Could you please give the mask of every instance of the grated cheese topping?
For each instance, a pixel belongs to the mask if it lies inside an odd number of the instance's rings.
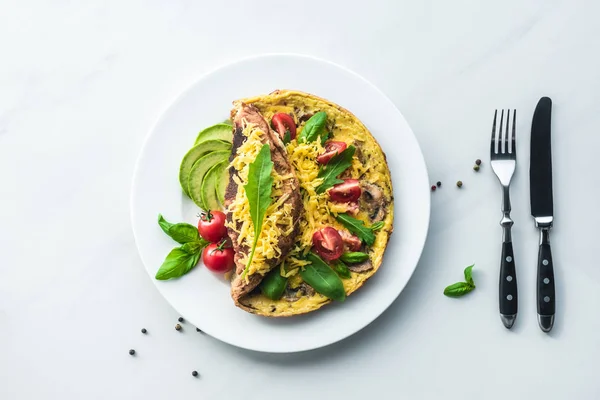
[[[295,176],[291,173],[282,176],[273,168],[271,175],[274,180],[271,197],[273,201],[267,209],[252,262],[248,269],[246,280],[251,275],[257,273],[264,275],[271,269],[268,260],[282,256],[278,243],[280,235],[290,235],[294,230],[291,204],[286,202],[290,194],[283,194],[283,186],[285,181]],[[238,177],[233,176],[237,184],[237,193],[236,197],[226,210],[232,214],[232,221],[225,224],[230,228],[239,234],[237,241],[239,245],[250,249],[254,241],[254,225],[250,217],[250,207],[244,185],[248,183],[249,164],[255,161],[257,155],[264,144],[262,139],[266,133],[254,125],[244,122],[244,127],[243,133],[248,139],[239,147],[231,164],[238,172]],[[246,265],[249,254],[245,254],[239,259]],[[237,222],[241,222],[241,226],[237,226]]]

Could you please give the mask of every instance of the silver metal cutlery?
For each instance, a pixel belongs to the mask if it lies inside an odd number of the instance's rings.
[[[498,178],[502,187],[502,218],[500,222],[503,230],[499,286],[499,307],[501,320],[506,328],[510,329],[516,320],[518,309],[518,301],[517,282],[511,230],[513,223],[510,215],[511,207],[509,188],[511,180],[516,168],[516,109],[512,114],[512,126],[509,131],[511,112],[506,109],[506,120],[504,110],[501,111],[499,125],[497,121],[498,113],[496,109],[494,117],[491,139],[491,147],[490,151],[491,167]]]
[[[545,332],[549,332],[553,328],[555,312],[555,287],[552,255],[549,238],[549,232],[553,225],[553,202],[551,140],[551,120],[552,102],[550,98],[544,97],[539,100],[534,113],[531,132],[530,167],[530,191],[531,213],[534,218],[536,227],[540,229],[540,240],[538,254],[537,281],[537,302],[538,322],[541,329]]]

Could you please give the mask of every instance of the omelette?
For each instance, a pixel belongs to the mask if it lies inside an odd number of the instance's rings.
[[[391,177],[384,152],[364,124],[349,111],[329,101],[307,93],[289,90],[277,90],[269,94],[235,101],[232,116],[234,128],[232,153],[230,160],[230,181],[225,198],[228,234],[233,244],[236,265],[232,280],[231,294],[235,304],[247,312],[270,317],[294,316],[314,311],[335,300],[342,301],[361,287],[381,266],[385,250],[392,232],[394,209]],[[270,145],[274,180],[271,204],[267,210],[252,264],[248,265],[249,241],[252,237],[252,221],[248,214],[248,201],[243,189],[248,179],[248,166],[265,143]],[[338,285],[337,292],[331,290]]]

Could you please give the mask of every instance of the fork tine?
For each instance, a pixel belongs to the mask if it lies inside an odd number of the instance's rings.
[[[496,148],[496,128],[497,114],[497,110],[496,108],[494,115],[493,125],[492,130],[491,143],[491,147],[490,154],[495,154],[497,153]]]
[[[512,146],[512,153],[515,154],[516,154],[516,109],[514,109],[513,112],[512,132],[512,138],[511,142]]]
[[[506,129],[505,136],[505,153],[510,153],[509,142],[510,144],[511,138],[509,133],[510,117],[510,109],[507,109]]]
[[[498,138],[499,142],[498,143],[498,153],[499,153],[503,154],[505,150],[504,143],[505,145],[504,138],[503,126],[504,114],[504,109],[501,110],[500,126],[499,124]]]

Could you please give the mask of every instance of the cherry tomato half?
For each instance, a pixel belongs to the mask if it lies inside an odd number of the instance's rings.
[[[286,131],[290,131],[290,140],[296,139],[296,126],[294,121],[292,117],[285,113],[276,113],[272,118],[272,124],[277,132],[278,132],[282,140],[284,140]]]
[[[331,261],[337,259],[342,255],[344,248],[342,239],[338,231],[331,227],[326,227],[316,231],[313,235],[313,250],[322,258],[327,261]]]
[[[325,144],[325,152],[317,157],[317,161],[321,164],[326,164],[330,161],[332,157],[343,152],[347,148],[347,144],[345,142],[335,141],[327,141]]]
[[[362,242],[361,241],[357,236],[350,233],[344,230],[337,230],[340,235],[345,246],[350,251],[359,251],[361,247]]]
[[[333,186],[328,192],[331,200],[335,202],[342,203],[347,203],[354,202],[360,198],[361,192],[359,181],[355,179],[345,179],[344,182]]]
[[[202,259],[205,266],[212,272],[222,273],[230,271],[234,266],[234,253],[232,247],[227,247],[227,243],[225,240],[220,243],[211,243],[203,250]]]
[[[201,214],[200,219],[198,223],[198,230],[201,236],[206,240],[212,242],[218,242],[226,236],[227,231],[225,225],[226,217],[224,213],[220,211],[210,211]]]

